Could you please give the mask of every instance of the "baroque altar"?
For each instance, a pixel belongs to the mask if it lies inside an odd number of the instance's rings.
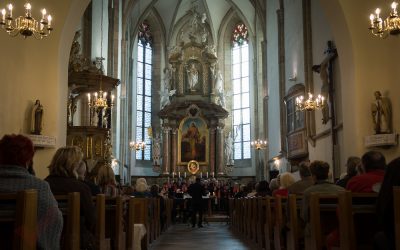
[[[161,109],[158,115],[162,121],[162,153],[161,174],[165,175],[188,172],[188,164],[194,161],[199,164],[199,173],[209,173],[213,176],[221,176],[226,175],[224,147],[224,132],[225,120],[229,114],[225,108],[218,91],[223,88],[218,66],[218,60],[216,50],[212,38],[209,25],[206,21],[205,14],[201,15],[193,8],[191,12],[191,20],[182,26],[176,35],[175,45],[169,51],[168,59],[171,67],[167,70],[168,78],[161,86],[162,92],[170,94],[161,103]],[[172,100],[168,99],[173,95]]]

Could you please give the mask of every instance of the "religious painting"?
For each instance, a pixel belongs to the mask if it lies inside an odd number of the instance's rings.
[[[199,170],[199,163],[197,161],[193,160],[191,160],[187,165],[188,171],[192,174],[196,174]]]
[[[288,157],[289,159],[297,157],[301,157],[306,155],[308,154],[308,150],[305,132],[304,130],[290,134],[287,138],[288,150]]]
[[[198,117],[187,117],[181,121],[179,128],[178,137],[178,164],[185,165],[189,162],[193,160],[197,161],[201,164],[207,164],[208,160],[209,133],[206,122],[202,118]]]

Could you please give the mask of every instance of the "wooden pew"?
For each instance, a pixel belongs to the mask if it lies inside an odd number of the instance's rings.
[[[274,216],[275,214],[274,234],[274,245],[276,250],[280,250],[280,249],[284,248],[285,242],[285,241],[282,237],[281,233],[283,228],[284,228],[286,221],[286,217],[284,212],[282,208],[286,206],[287,198],[288,197],[277,196],[275,199],[274,212],[275,210]]]
[[[265,249],[268,250],[273,249],[274,225],[275,221],[274,216],[275,211],[274,210],[275,202],[275,198],[273,197],[267,196],[264,201],[265,203],[265,218],[264,231],[265,245]]]
[[[128,228],[126,238],[126,248],[129,250],[134,250],[134,224],[143,224],[147,230],[145,237],[142,241],[145,244],[142,244],[142,249],[146,250],[149,246],[149,239],[148,232],[149,228],[148,223],[148,199],[144,198],[132,198],[129,200],[128,215]]]
[[[55,199],[57,200],[59,208],[63,215],[64,221],[63,235],[62,249],[71,250],[80,250],[80,192],[74,192],[67,195],[55,195]]]
[[[12,237],[12,249],[17,250],[36,250],[37,234],[37,195],[38,197],[37,190],[30,189],[17,192],[18,193],[6,193],[0,194],[0,203],[5,203],[6,205],[1,204],[0,215],[0,227],[4,229],[13,224],[13,229],[9,236]],[[10,240],[7,235],[0,235],[1,239],[2,247],[6,247]],[[10,207],[8,207],[9,203]]]
[[[395,246],[396,250],[400,250],[400,188],[399,186],[395,186],[393,191],[394,199],[394,205],[395,231]]]
[[[373,243],[372,240],[375,234],[378,223],[376,219],[376,205],[377,193],[352,193],[349,191],[339,192],[339,210],[338,214],[340,238],[340,248],[344,250],[349,250],[356,249],[367,241],[368,246]],[[362,234],[357,238],[356,232],[361,230]],[[365,242],[359,242],[362,237]]]
[[[95,233],[96,243],[96,248],[99,250],[105,250],[110,248],[110,241],[106,240],[105,233],[106,229],[105,222],[106,218],[105,211],[105,195],[103,194],[99,194],[94,197],[95,198],[96,206],[96,229]]]
[[[265,247],[265,224],[266,220],[265,209],[265,198],[260,197],[258,198],[257,199],[257,213],[256,211],[257,217],[256,223],[257,241],[257,245],[260,249],[264,249]]]
[[[125,234],[123,226],[124,216],[124,207],[125,203],[122,196],[118,196],[114,198],[106,198],[105,202],[106,202],[105,208],[106,210],[106,229],[105,234],[106,232],[106,238],[110,239],[113,249],[120,250],[125,249],[125,244],[124,242]]]
[[[323,249],[326,245],[326,241],[325,238],[326,234],[331,232],[338,227],[336,213],[338,202],[338,195],[332,194],[316,193],[312,193],[310,197],[309,209],[310,213],[310,220],[309,224],[311,231],[311,237],[310,242],[311,246],[305,246],[312,250],[318,249],[317,250]]]
[[[287,237],[287,249],[290,250],[297,250],[300,248],[300,244],[299,240],[300,236],[299,230],[300,232],[299,214],[303,197],[301,196],[297,196],[294,194],[290,194],[288,198],[288,204],[287,209],[289,210],[285,213],[287,213],[289,218],[287,220],[288,229],[289,229]]]

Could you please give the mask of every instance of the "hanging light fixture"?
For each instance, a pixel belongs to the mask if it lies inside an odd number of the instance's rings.
[[[296,97],[296,109],[300,111],[305,111],[303,110],[310,111],[319,110],[324,108],[325,104],[325,100],[324,96],[320,95],[316,96],[318,97],[314,99],[313,95],[310,93],[308,93],[309,97],[306,101],[304,98],[304,96],[302,96]]]
[[[396,35],[400,34],[400,19],[397,12],[397,7],[398,3],[396,2],[392,2],[391,7],[391,11],[388,17],[383,20],[380,16],[381,11],[380,7],[375,10],[375,15],[373,14],[370,15],[370,24],[369,29],[373,35],[377,36],[381,38],[386,38],[389,34],[392,35]]]
[[[137,150],[135,151],[144,150],[146,146],[145,142],[140,141],[134,142],[136,141],[131,141],[130,143],[129,141],[129,146],[131,150]]]
[[[10,36],[14,37],[20,34],[25,38],[32,36],[38,39],[49,36],[53,29],[52,24],[52,16],[47,13],[46,9],[42,9],[41,13],[42,17],[39,21],[32,17],[31,11],[32,7],[30,3],[26,3],[24,6],[25,10],[25,15],[14,18],[13,15],[13,4],[8,4],[6,9],[4,8],[0,10],[1,14],[0,25]]]
[[[88,103],[89,107],[98,110],[109,108],[108,103],[107,96],[107,92],[102,91],[102,77],[104,72],[103,71],[103,60],[106,59],[102,57],[103,47],[103,2],[102,0],[101,25],[101,53],[100,51],[101,56],[100,58],[96,58],[97,60],[96,66],[97,64],[99,68],[98,70],[99,76],[99,92],[94,93],[92,98],[90,93],[87,94],[88,98]],[[114,100],[115,96],[111,94],[111,100],[110,107],[114,107]]]
[[[267,142],[266,140],[257,139],[253,141],[251,141],[251,146],[255,148],[257,150],[265,149],[266,148],[268,143]]]

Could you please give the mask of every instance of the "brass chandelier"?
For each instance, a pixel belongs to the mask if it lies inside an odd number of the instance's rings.
[[[145,142],[140,141],[134,142],[136,141],[130,141],[129,144],[130,149],[133,150],[139,151],[140,150],[144,150],[146,146]]]
[[[251,146],[255,148],[257,150],[265,149],[266,148],[268,143],[267,142],[266,140],[256,139],[255,141],[251,141]]]
[[[304,96],[302,96],[296,97],[296,102],[295,100],[296,108],[297,110],[302,111],[306,110],[307,111],[312,111],[316,110],[323,109],[325,105],[325,99],[322,95],[318,95],[317,98],[314,99],[313,95],[310,93],[308,93],[309,96],[307,100],[304,100]]]
[[[396,35],[400,34],[400,19],[397,12],[397,7],[398,3],[394,1],[391,5],[391,11],[388,17],[383,20],[380,16],[381,11],[380,7],[375,10],[375,15],[373,14],[370,15],[370,24],[369,29],[373,35],[377,36],[381,38],[386,38],[389,34],[392,35]]]
[[[32,17],[31,11],[32,7],[30,3],[26,3],[24,6],[25,10],[25,15],[14,18],[13,15],[13,4],[8,4],[6,9],[1,9],[1,14],[0,25],[10,36],[14,37],[19,34],[23,36],[24,38],[32,36],[38,39],[49,36],[53,28],[51,24],[52,20],[52,16],[47,13],[46,9],[42,9],[41,13],[42,17],[39,21]]]

